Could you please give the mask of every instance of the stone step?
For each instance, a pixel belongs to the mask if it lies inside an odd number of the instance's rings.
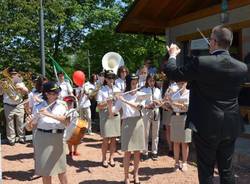
[[[248,125],[243,126],[245,127],[245,131],[240,135],[240,137],[248,139],[250,139],[250,124]]]
[[[235,148],[235,152],[233,160],[234,165],[243,167],[248,168],[250,168],[250,139],[244,138],[245,137],[241,137],[236,140]]]

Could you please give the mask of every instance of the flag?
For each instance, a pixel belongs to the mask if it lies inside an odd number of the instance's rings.
[[[71,79],[63,69],[55,60],[52,56],[48,55],[52,62],[53,66],[53,68],[57,81],[59,81],[57,73],[59,72],[63,72],[64,74],[65,79],[69,81],[71,84],[72,86],[73,83]]]

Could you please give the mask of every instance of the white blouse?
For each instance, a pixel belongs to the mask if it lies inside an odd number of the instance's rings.
[[[119,88],[117,88],[114,84],[112,88],[111,88],[107,85],[104,86],[102,86],[102,87],[99,91],[97,95],[97,99],[96,100],[98,104],[101,103],[105,102],[108,98],[112,98],[114,97],[114,93],[117,92],[121,92]]]
[[[190,91],[186,89],[185,89],[184,93],[181,94],[179,90],[172,95],[171,97],[172,103],[177,102],[183,104],[185,104],[187,107],[189,103],[189,97]],[[173,105],[172,104],[173,111],[176,112],[186,112],[187,110],[188,109],[184,110],[183,110]]]
[[[141,116],[140,111],[121,101],[122,100],[117,100],[115,104],[115,105],[112,110],[114,113],[118,113],[122,107],[123,112],[122,115],[122,119],[125,119],[131,117],[137,117]],[[127,94],[123,96],[125,100],[132,103],[136,103],[136,100],[139,92],[138,92],[133,95],[129,94]]]
[[[152,103],[153,100],[162,100],[161,90],[158,88],[155,87],[151,88],[149,87],[145,87],[143,88],[139,91],[145,92],[143,93],[149,94],[151,95],[150,100],[148,100],[144,103],[148,104]]]
[[[126,81],[121,79],[122,78],[119,78],[115,80],[115,86],[119,88],[121,92],[124,92],[126,87]]]
[[[45,101],[42,102],[34,106],[33,111],[34,116],[37,118],[37,128],[48,130],[55,129],[64,129],[65,127],[65,125],[59,121],[47,116],[41,115],[38,114],[39,110],[48,106],[47,102]],[[47,109],[49,112],[55,115],[62,116],[66,114],[67,110],[67,105],[64,101],[58,100],[57,100],[53,106]]]

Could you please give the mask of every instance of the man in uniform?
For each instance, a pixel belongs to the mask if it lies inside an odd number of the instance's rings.
[[[2,85],[0,88],[0,92],[3,96],[3,100],[5,116],[6,120],[6,132],[9,143],[12,147],[15,144],[16,140],[16,135],[18,142],[24,144],[25,142],[25,135],[24,128],[22,127],[24,120],[24,105],[21,104],[23,100],[22,95],[29,93],[27,88],[18,75],[19,75],[15,69],[16,68],[9,68],[8,71],[9,77],[10,75],[10,80],[6,79],[5,83],[6,82],[8,86],[8,88],[4,89]],[[9,86],[13,86],[13,87],[16,91],[11,90]],[[16,134],[17,131],[17,136]]]

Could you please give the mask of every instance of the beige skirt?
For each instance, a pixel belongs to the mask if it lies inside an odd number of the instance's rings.
[[[123,120],[122,126],[121,141],[121,150],[124,151],[141,151],[145,150],[145,140],[144,125],[143,121],[141,117],[131,117]]]
[[[170,139],[172,142],[189,143],[192,141],[192,133],[191,129],[185,129],[185,125],[186,115],[182,115],[176,116],[177,115],[173,115],[171,116],[170,131]]]
[[[44,176],[51,176],[66,172],[66,147],[64,143],[63,142],[63,133],[54,134],[37,131],[35,134],[34,148],[35,152],[35,172],[37,175]]]
[[[171,117],[173,112],[172,111],[168,111],[164,110],[162,112],[162,119],[163,125],[168,126],[170,125]]]
[[[121,135],[120,122],[120,115],[118,114],[112,118],[108,118],[108,111],[106,108],[105,110],[101,110],[99,113],[100,117],[100,132],[102,137],[106,138],[115,137],[119,137]]]

